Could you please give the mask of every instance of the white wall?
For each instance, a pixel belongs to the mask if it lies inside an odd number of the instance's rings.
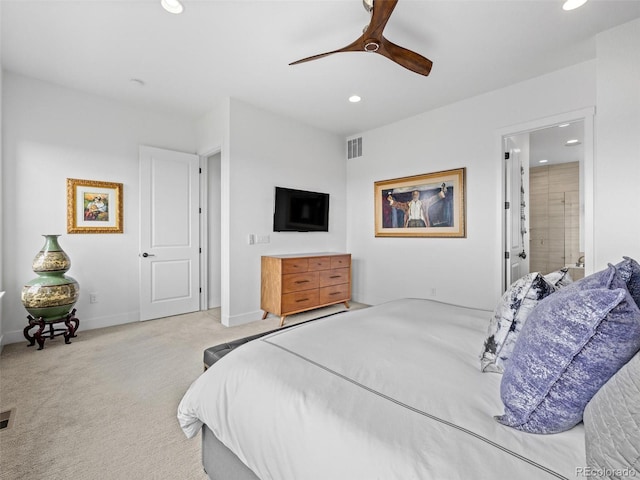
[[[259,109],[237,100],[230,100],[230,137],[227,155],[222,151],[222,222],[223,226],[222,257],[223,266],[222,317],[224,324],[232,325],[260,319],[260,260],[262,255],[333,251],[344,251],[346,235],[345,210],[346,195],[345,142],[341,137],[306,126],[294,121]],[[275,185],[322,192],[330,194],[329,232],[273,232],[273,203]],[[249,245],[247,239],[250,233],[270,236],[270,243]]]
[[[209,155],[218,151],[225,150],[228,143],[229,129],[229,111],[230,99],[225,97],[225,100],[201,117],[196,123],[197,151],[198,155]]]
[[[640,201],[640,114],[640,20],[636,20],[603,33],[597,36],[597,94],[595,175],[596,210],[595,229],[596,255],[596,268],[604,268],[608,262],[615,263],[623,254],[640,260],[640,222],[637,211]]]
[[[77,306],[82,328],[94,328],[138,319],[138,144],[206,154],[221,150],[222,298],[224,323],[235,324],[259,318],[259,272],[261,255],[293,252],[350,251],[354,259],[353,300],[374,304],[393,298],[410,296],[427,297],[435,287],[436,299],[492,309],[500,292],[502,238],[500,133],[510,126],[596,105],[595,262],[597,269],[625,254],[640,259],[640,223],[634,221],[640,180],[640,58],[636,47],[640,42],[640,22],[635,21],[597,36],[598,59],[590,61],[364,133],[364,157],[344,163],[345,140],[229,98],[196,123],[170,115],[140,111],[115,104],[108,100],[8,73],[1,77],[3,146],[0,158],[2,213],[2,286],[6,290],[0,326],[5,343],[21,341],[26,314],[19,299],[22,283],[34,277],[29,265],[42,244],[41,234],[66,232],[66,177],[124,182],[125,228],[124,235],[62,235],[61,244],[73,259],[70,274],[81,283],[81,297]],[[373,228],[373,182],[381,180],[460,167],[467,167],[467,239],[375,238]],[[272,233],[273,187],[277,185],[331,193],[330,233]],[[271,243],[249,246],[247,234],[270,235]],[[99,292],[100,303],[89,305],[87,292]]]
[[[347,248],[354,256],[353,296],[355,300],[372,304],[403,297],[429,297],[433,287],[438,300],[493,310],[501,291],[502,241],[502,158],[499,132],[510,126],[595,105],[595,61],[590,61],[521,83],[419,115],[363,134],[363,157],[347,162]],[[467,238],[374,238],[373,187],[375,181],[446,170],[460,167],[467,168]]]
[[[5,288],[3,329],[5,343],[23,341],[22,330],[26,324],[26,313],[20,301],[22,284],[36,276],[31,270],[31,261],[44,243],[42,234],[61,233],[60,243],[71,258],[72,266],[68,274],[79,281],[81,292],[77,307],[81,330],[138,320],[138,245],[139,187],[138,148],[140,144],[191,152],[196,150],[196,129],[193,121],[172,115],[136,110],[102,98],[5,72],[3,88],[4,126],[3,158],[12,160],[5,162],[2,176],[4,212],[3,279]],[[124,183],[124,234],[66,234],[66,178],[75,178]],[[99,303],[89,304],[88,292],[98,292]]]
[[[3,76],[1,52],[2,52],[2,46],[0,40],[0,178],[4,178],[3,167],[3,153],[2,149],[3,141],[3,135],[2,120],[3,116],[2,95]],[[2,181],[0,181],[0,272],[4,271],[3,264],[3,249],[4,211],[3,190]],[[4,291],[2,274],[0,274],[0,353],[4,344],[3,333],[3,301]],[[0,25],[2,20],[2,4],[0,1]]]

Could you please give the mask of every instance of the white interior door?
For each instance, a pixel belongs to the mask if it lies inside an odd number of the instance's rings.
[[[199,310],[200,271],[199,254],[199,159],[197,155],[141,146],[139,154],[140,174],[140,319],[145,320],[190,312]]]
[[[514,137],[506,140],[505,151],[505,217],[506,230],[505,241],[505,290],[516,280],[529,273],[528,249],[528,162],[523,162],[521,156],[522,146],[514,146]]]

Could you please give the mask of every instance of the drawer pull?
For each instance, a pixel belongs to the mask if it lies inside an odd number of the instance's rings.
[[[296,302],[297,303],[309,301],[309,298],[306,298],[302,299],[297,299]]]
[[[334,279],[337,278],[341,278],[341,275],[333,275],[328,278]]]
[[[339,295],[342,293],[340,292],[333,292],[328,295],[332,296]]]
[[[309,280],[299,280],[294,283],[298,284],[309,283]]]

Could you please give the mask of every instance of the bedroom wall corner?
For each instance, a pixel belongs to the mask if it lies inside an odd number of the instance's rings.
[[[499,131],[509,126],[591,106],[595,104],[595,60],[591,60],[539,77],[484,94],[363,133],[363,157],[347,161],[347,222],[349,226],[347,246],[360,268],[354,270],[354,300],[370,305],[404,297],[431,298],[439,301],[492,310],[500,296],[502,278],[502,168]],[[375,181],[466,167],[467,238],[375,238],[374,233],[374,208],[373,187]]]
[[[76,305],[81,323],[80,331],[139,320],[138,254],[139,250],[139,169],[138,146],[142,144],[177,150],[194,152],[196,148],[195,126],[193,119],[163,112],[144,110],[118,103],[112,100],[11,73],[5,72],[3,84],[3,198],[8,208],[4,207],[2,223],[4,231],[3,274],[5,288],[3,328],[5,344],[24,341],[22,330],[26,324],[26,313],[20,299],[22,284],[34,277],[30,263],[43,244],[42,234],[63,234],[59,242],[71,258],[72,266],[68,273],[80,283],[80,297]],[[124,183],[124,234],[66,234],[66,178],[76,178]],[[99,303],[89,303],[89,292],[98,292]]]
[[[228,285],[228,297],[223,299],[222,323],[228,326],[260,320],[260,278],[261,256],[286,253],[339,252],[346,249],[346,180],[344,139],[334,134],[317,129],[235,99],[231,99],[228,157],[222,156],[222,220],[223,226],[222,283]],[[329,232],[273,232],[273,206],[275,185],[329,193],[330,197]],[[269,243],[248,245],[248,234],[269,236]],[[229,229],[225,233],[225,222]],[[225,311],[225,300],[229,308]]]

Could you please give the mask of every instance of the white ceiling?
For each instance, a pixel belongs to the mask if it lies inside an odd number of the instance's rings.
[[[577,121],[564,126],[553,126],[535,131],[530,133],[530,167],[536,167],[544,165],[548,165],[571,162],[579,162],[584,160],[584,121]],[[567,145],[568,140],[578,140],[578,143]],[[540,164],[540,160],[548,160],[544,164]]]
[[[591,0],[580,9],[568,13],[561,9],[562,0],[515,0],[503,1],[469,0],[400,0],[385,30],[385,37],[434,61],[430,77],[419,76],[374,53],[343,53],[295,66],[288,66],[293,60],[346,46],[358,37],[369,20],[360,0],[255,0],[183,0],[185,8],[183,15],[171,15],[162,9],[158,0],[1,0],[3,69],[132,104],[197,117],[217,106],[223,97],[233,97],[339,135],[351,135],[595,57],[595,33],[640,17],[640,1]],[[350,104],[346,99],[355,92],[364,99],[358,104]],[[144,87],[129,80],[133,78],[144,80]]]

